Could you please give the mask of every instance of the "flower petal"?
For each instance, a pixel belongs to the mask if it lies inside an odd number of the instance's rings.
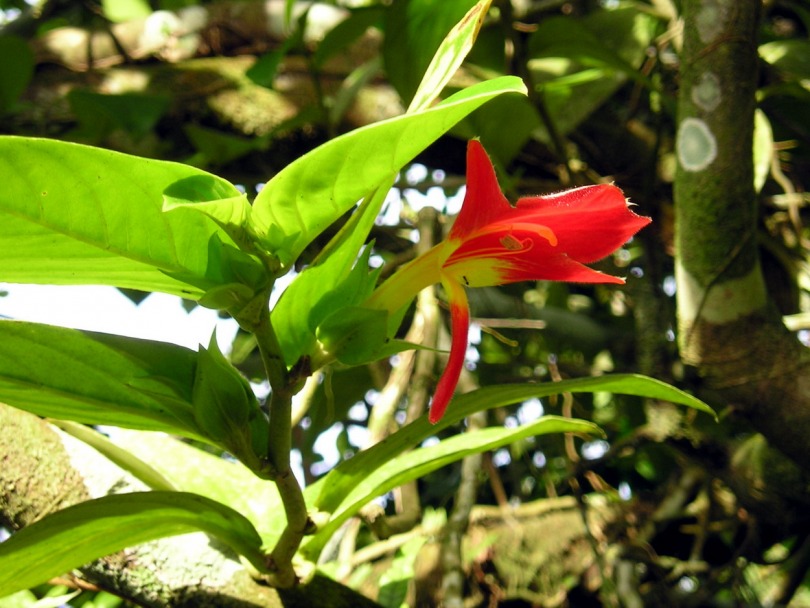
[[[447,240],[443,242],[403,266],[374,291],[364,304],[366,307],[386,310],[390,313],[389,320],[395,322],[402,319],[397,313],[402,311],[422,289],[441,281],[441,266],[447,256]],[[397,327],[391,327],[392,333]]]
[[[464,287],[450,277],[444,277],[442,283],[447,291],[449,297],[451,324],[451,348],[446,367],[439,380],[430,406],[429,419],[432,424],[437,423],[443,416],[456,388],[465,359],[468,342],[468,333],[470,320],[469,305]]]
[[[493,223],[492,225],[478,230],[456,248],[443,264],[443,271],[467,286],[475,287],[496,285],[519,280],[539,280],[545,278],[533,268],[531,262],[540,262],[548,255],[554,255],[557,239],[553,232],[544,226],[528,224],[509,224]],[[513,267],[516,263],[518,267],[527,266],[531,273],[519,279],[506,279],[500,269]]]
[[[575,283],[606,283],[621,284],[625,283],[624,279],[595,270],[588,267],[562,253],[556,253],[542,259],[527,259],[523,257],[517,257],[507,260],[501,260],[496,264],[495,271],[500,275],[502,284],[532,280],[561,281]]]
[[[510,204],[501,191],[494,168],[489,157],[480,142],[475,139],[468,142],[467,157],[466,194],[460,211],[448,236],[448,240],[460,240],[479,229],[488,225],[493,221],[513,210]]]
[[[632,212],[622,191],[614,185],[603,184],[578,188],[551,195],[535,197],[524,197],[518,201],[513,218],[516,222],[534,222],[550,228],[558,239],[558,249],[578,262],[589,263],[602,259],[617,249],[642,228],[651,222],[650,218],[639,216]]]
[[[524,281],[548,280],[581,283],[623,283],[623,280],[591,269],[569,256],[566,251],[536,232],[518,230],[472,238],[454,251],[444,264],[443,272],[469,287],[489,286]]]

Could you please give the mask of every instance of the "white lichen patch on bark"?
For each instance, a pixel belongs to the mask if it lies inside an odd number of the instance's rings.
[[[701,319],[715,324],[721,324],[731,322],[765,308],[767,301],[766,288],[760,267],[757,263],[750,273],[742,277],[719,281],[707,287],[702,286],[693,275],[688,272],[680,261],[676,263],[675,272],[678,294],[677,303],[678,317],[682,328],[691,326],[699,315]]]
[[[706,72],[699,78],[697,83],[693,88],[691,92],[691,98],[694,103],[705,112],[711,112],[719,106],[722,98],[720,83],[719,79],[713,72]]]
[[[679,164],[685,171],[694,172],[702,171],[710,166],[717,156],[717,140],[705,122],[697,118],[686,118],[681,123],[678,130],[676,148]]]
[[[727,5],[719,0],[704,0],[696,16],[695,22],[701,42],[705,44],[709,44],[714,41],[721,35],[725,28],[729,15],[729,10]]]

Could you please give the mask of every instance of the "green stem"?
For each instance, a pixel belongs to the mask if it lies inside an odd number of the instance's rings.
[[[292,471],[290,464],[292,398],[295,392],[296,378],[291,378],[283,359],[278,341],[269,316],[269,310],[264,309],[254,331],[271,389],[269,408],[268,458],[271,470],[271,476],[277,487],[285,510],[286,526],[268,558],[268,564],[274,573],[270,578],[270,583],[279,588],[289,588],[296,584],[297,578],[292,565],[292,560],[310,526],[310,522],[302,490]]]
[[[269,310],[266,305],[260,314],[258,323],[252,329],[256,338],[264,368],[270,385],[274,393],[289,384],[289,376],[275,331],[270,320]],[[270,414],[272,419],[272,408]]]

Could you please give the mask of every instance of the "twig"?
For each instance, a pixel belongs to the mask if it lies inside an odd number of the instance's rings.
[[[573,433],[565,433],[564,438],[566,454],[569,460],[569,469],[572,475],[569,480],[569,484],[577,501],[578,509],[585,530],[586,536],[599,568],[603,583],[604,598],[608,605],[619,606],[618,594],[613,580],[609,575],[609,571],[605,558],[604,553],[601,549],[588,520],[588,507],[580,483],[574,472],[581,459],[576,450]],[[573,394],[567,391],[563,393],[562,415],[567,418],[571,418],[573,413]],[[554,383],[562,380],[555,358],[550,357],[548,366],[550,375]]]
[[[446,525],[442,543],[441,562],[443,571],[442,588],[443,607],[448,608],[463,608],[464,577],[461,546],[464,535],[469,525],[471,511],[476,501],[478,486],[478,477],[482,463],[482,453],[468,456],[462,460],[461,478],[454,502],[454,506]],[[486,412],[478,412],[468,417],[468,427],[466,432],[473,433],[486,426]]]

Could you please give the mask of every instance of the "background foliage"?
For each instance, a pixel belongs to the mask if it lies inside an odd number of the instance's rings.
[[[398,336],[436,348],[351,367],[337,365],[294,387],[292,446],[302,465],[305,503],[330,520],[303,541],[300,557],[321,564],[311,587],[329,589],[327,576],[383,605],[726,606],[810,603],[806,438],[807,251],[804,192],[810,140],[810,7],[798,0],[726,2],[494,1],[462,66],[446,75],[430,63],[448,33],[476,3],[471,0],[338,1],[330,3],[49,0],[35,5],[5,0],[0,46],[0,124],[3,134],[44,140],[0,138],[3,178],[0,280],[18,282],[113,284],[139,299],[144,291],[165,291],[234,316],[247,328],[260,328],[259,305],[282,290],[277,274],[297,277],[271,314],[289,367],[312,347],[312,332],[332,310],[371,286],[364,262],[382,266],[382,276],[443,236],[463,180],[465,139],[480,136],[510,197],[614,180],[654,223],[599,268],[628,277],[627,285],[518,284],[469,294],[481,334],[471,347],[462,396],[436,428],[421,418],[448,343],[442,293],[421,295]],[[2,325],[0,399],[20,407],[36,385],[54,388],[25,409],[54,418],[172,432],[185,440],[123,430],[110,441],[80,425],[61,424],[141,481],[138,513],[98,525],[106,503],[43,532],[46,539],[73,528],[63,542],[78,545],[88,531],[141,530],[144,514],[176,530],[199,529],[218,534],[261,570],[260,544],[270,545],[286,533],[281,494],[266,481],[267,409],[212,343],[199,351],[27,324]],[[715,94],[735,114],[751,100],[752,150],[725,146],[734,162],[706,174],[721,190],[695,194],[705,213],[695,224],[682,216],[688,191],[675,134],[694,107],[713,107]],[[728,334],[712,334],[701,315],[717,306],[711,292],[744,257],[755,260],[768,291],[742,327],[723,317]],[[750,90],[725,88],[688,69],[746,34],[730,33],[748,9],[752,17]],[[83,576],[100,586],[70,598],[71,605],[166,604],[89,570]],[[228,352],[245,378],[261,384],[265,371],[251,332],[242,331]],[[723,178],[750,184],[750,202],[734,198],[745,239],[722,221]],[[701,5],[732,24],[716,45],[693,49],[688,42],[701,25]],[[684,318],[685,284],[675,269],[697,258],[706,270],[691,318]],[[25,607],[69,590],[42,586],[0,602]],[[50,204],[38,184],[69,184],[75,208]],[[4,497],[1,522],[13,530],[36,519]],[[698,412],[701,403],[637,372],[696,393],[720,413],[720,423]],[[463,58],[475,32],[461,32],[445,56]],[[73,567],[44,553],[39,558],[47,578]],[[743,300],[760,301],[748,285],[728,284]],[[256,475],[216,456],[237,455]],[[95,146],[79,156],[64,141]],[[163,502],[164,493],[180,491],[180,505]],[[8,440],[0,451],[15,464],[14,448]],[[266,602],[310,601],[283,594]],[[324,204],[312,205],[296,197],[303,191]],[[97,217],[80,211],[91,202],[101,211]],[[25,205],[41,199],[40,216]],[[235,402],[241,424],[231,425]]]

